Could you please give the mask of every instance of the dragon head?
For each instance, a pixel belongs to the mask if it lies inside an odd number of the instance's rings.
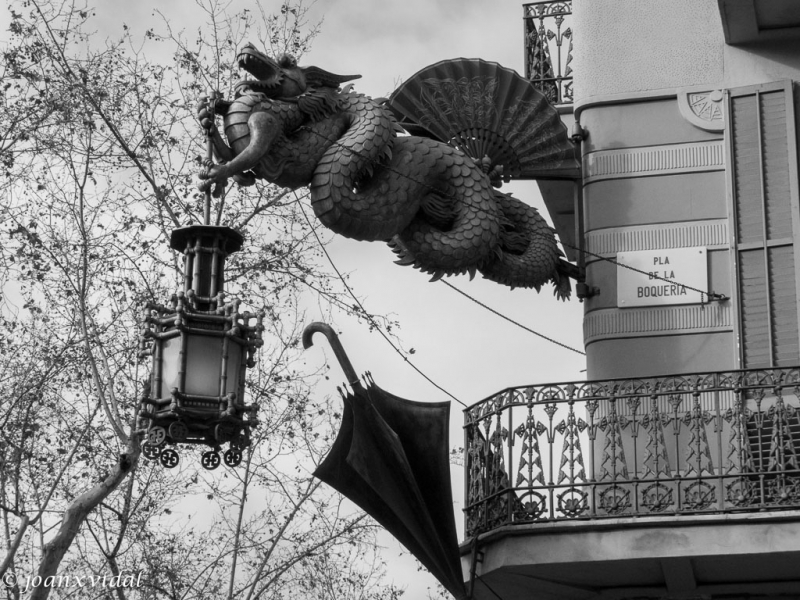
[[[337,75],[312,66],[308,67],[299,67],[294,57],[287,55],[282,55],[277,61],[256,49],[254,45],[247,43],[242,48],[237,56],[238,66],[256,79],[246,79],[237,83],[236,88],[237,95],[250,92],[262,93],[271,98],[289,98],[298,96],[307,91],[309,87],[328,87],[337,88],[340,84],[360,77],[360,75]]]

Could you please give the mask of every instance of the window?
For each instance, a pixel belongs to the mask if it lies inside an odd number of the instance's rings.
[[[730,187],[732,194],[731,214],[733,225],[732,234],[735,265],[734,271],[738,297],[738,323],[740,362],[742,368],[764,368],[800,365],[800,344],[798,338],[798,278],[795,267],[800,265],[799,244],[793,240],[800,232],[800,209],[798,203],[796,139],[792,86],[791,81],[730,90],[727,94]]]

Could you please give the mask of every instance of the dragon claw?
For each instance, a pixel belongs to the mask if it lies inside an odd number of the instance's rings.
[[[198,171],[198,177],[200,180],[196,187],[203,193],[211,191],[213,197],[219,197],[226,186],[228,182],[228,178],[221,175],[221,164],[217,165],[211,159],[205,159],[201,161],[202,168]]]
[[[198,190],[205,193],[210,191],[212,196],[216,198],[220,197],[222,193],[227,185],[228,181],[227,179],[216,180],[212,179],[206,179],[201,176],[201,180],[197,185]]]

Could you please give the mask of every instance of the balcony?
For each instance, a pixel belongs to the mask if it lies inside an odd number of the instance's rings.
[[[523,4],[523,12],[525,44],[525,77],[533,81],[536,87],[545,94],[548,100],[554,105],[569,104],[573,102],[572,76],[573,38],[573,31],[571,27],[572,0],[548,1]]]
[[[465,410],[466,471],[464,567],[469,568],[477,540],[485,558],[476,571],[504,598],[526,597],[514,590],[535,588],[540,598],[588,598],[599,592],[617,597],[728,593],[732,590],[764,593],[763,584],[800,592],[797,564],[800,559],[800,367],[532,386],[507,389]]]

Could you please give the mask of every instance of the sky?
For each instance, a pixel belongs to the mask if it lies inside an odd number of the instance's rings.
[[[402,348],[415,350],[408,358],[425,374],[467,406],[509,386],[574,381],[584,379],[585,357],[550,343],[498,317],[439,282],[430,284],[426,275],[414,269],[393,264],[393,255],[386,245],[335,238],[328,250],[338,269],[349,275],[349,283],[369,312],[387,314],[399,320]],[[321,32],[300,64],[315,65],[335,73],[362,74],[355,84],[356,91],[375,97],[388,96],[399,84],[427,65],[449,58],[481,58],[523,72],[522,4],[506,0],[491,3],[475,0],[318,0],[308,13],[312,22],[323,20]],[[582,351],[582,306],[575,297],[566,303],[556,300],[549,285],[540,292],[522,289],[513,290],[478,278],[472,281],[466,276],[448,278],[449,282],[492,308],[531,329]],[[370,371],[378,385],[398,396],[420,401],[440,402],[451,399],[415,372],[379,335],[353,320],[343,319],[336,323],[340,338],[357,371]],[[94,0],[101,35],[118,36],[124,23],[133,28],[152,26],[153,1]],[[392,563],[391,578],[408,588],[406,598],[421,598],[433,579],[417,572],[412,560],[398,557],[399,551],[387,538],[387,558]],[[192,11],[199,11],[192,0],[173,0],[159,5],[173,28],[194,31]],[[502,190],[538,208],[549,221],[535,182],[519,182],[504,186]],[[462,405],[452,402],[450,447],[463,446]],[[334,356],[321,335],[309,351],[309,369]],[[463,480],[460,467],[453,467],[456,520],[462,532]],[[332,379],[320,393],[334,393],[340,371],[334,366]],[[280,1],[261,1],[266,13],[279,10]],[[7,14],[1,12],[0,23],[5,33]],[[232,10],[248,4],[234,0]],[[320,318],[309,311],[309,322]]]

